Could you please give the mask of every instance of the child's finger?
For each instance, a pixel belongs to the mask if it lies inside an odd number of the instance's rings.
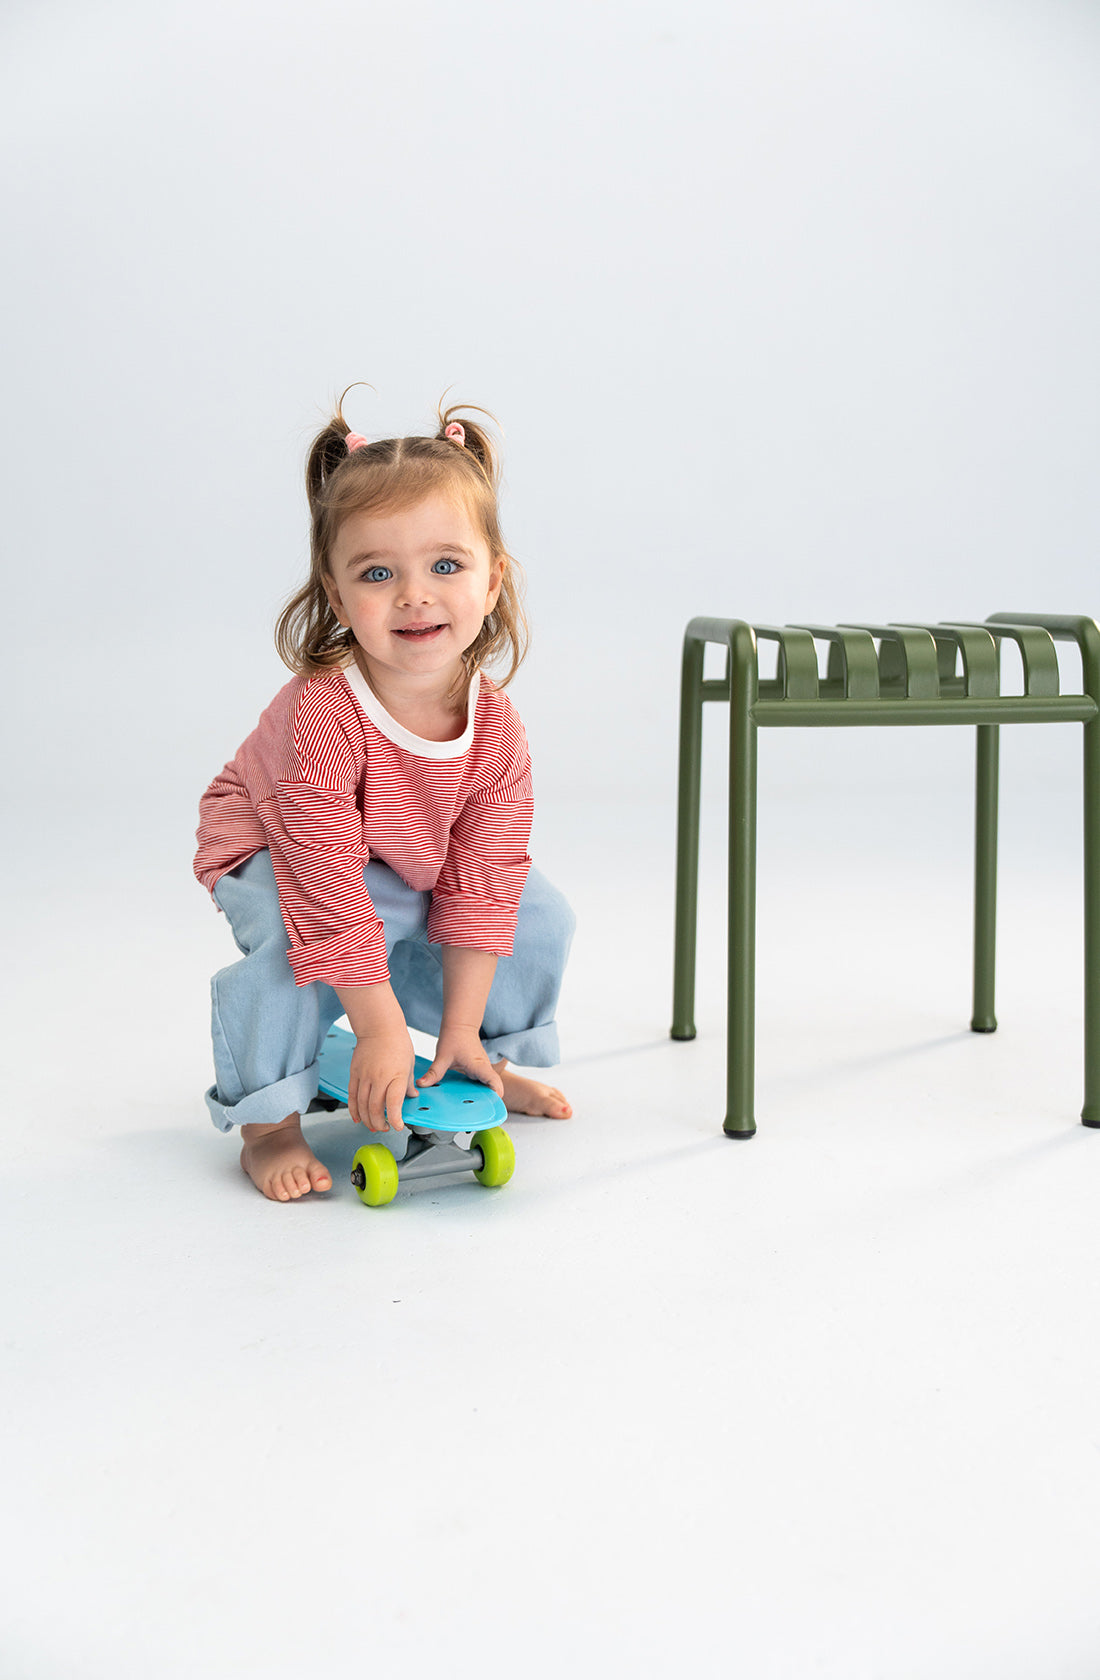
[[[365,1104],[365,1112],[364,1116],[366,1123],[372,1131],[382,1131],[386,1129],[386,1116],[385,1112],[386,1094],[386,1086],[371,1084]]]
[[[468,1068],[462,1068],[463,1073],[470,1079],[487,1085],[499,1096],[503,1096],[503,1086],[499,1075],[488,1058],[484,1057],[471,1062]]]
[[[485,1084],[499,1096],[503,1098],[503,1086],[500,1077],[489,1061],[485,1060],[471,1061],[467,1067],[456,1063],[456,1071],[472,1081]]]
[[[446,1069],[434,1061],[427,1071],[415,1082],[412,1094],[415,1094],[416,1087],[422,1089],[439,1083]]]
[[[405,1094],[405,1081],[397,1079],[391,1081],[386,1091],[386,1115],[390,1128],[395,1131],[403,1129],[402,1106]]]
[[[487,1063],[487,1072],[483,1077],[485,1083],[491,1087],[497,1096],[503,1098],[503,1085],[501,1077],[491,1063]]]

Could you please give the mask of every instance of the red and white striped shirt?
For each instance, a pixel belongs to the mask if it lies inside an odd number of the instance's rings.
[[[522,723],[508,698],[484,677],[471,683],[465,732],[456,741],[432,742],[413,735],[390,717],[355,666],[346,669],[291,681],[276,696],[236,755],[201,799],[195,874],[207,889],[258,851],[269,848],[290,943],[289,959],[299,986],[319,980],[338,985],[382,982],[388,978],[383,928],[364,884],[364,865],[372,856],[382,860],[415,890],[432,892],[427,936],[434,942],[510,955],[521,893],[531,863],[527,851],[533,812],[529,751]]]

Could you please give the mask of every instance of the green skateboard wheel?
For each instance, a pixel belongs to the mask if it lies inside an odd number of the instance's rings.
[[[369,1206],[382,1206],[393,1200],[398,1187],[398,1167],[393,1155],[384,1145],[375,1144],[362,1146],[356,1151],[353,1161],[351,1179],[362,1202]]]
[[[475,1177],[483,1186],[496,1187],[507,1183],[513,1175],[515,1160],[514,1146],[508,1133],[502,1127],[495,1127],[475,1134],[472,1140],[472,1147],[481,1151],[484,1163],[480,1169],[475,1169]]]

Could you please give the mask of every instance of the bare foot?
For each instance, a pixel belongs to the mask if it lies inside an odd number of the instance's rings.
[[[566,1119],[572,1117],[572,1108],[560,1090],[520,1075],[510,1069],[505,1060],[495,1064],[496,1072],[500,1075],[503,1086],[503,1099],[509,1111],[527,1116]]]
[[[299,1115],[295,1113],[275,1125],[252,1124],[241,1126],[242,1141],[241,1166],[267,1198],[283,1202],[299,1198],[312,1191],[326,1191],[332,1188],[331,1175],[310,1149],[301,1132]]]

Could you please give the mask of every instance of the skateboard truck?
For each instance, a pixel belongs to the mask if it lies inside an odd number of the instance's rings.
[[[398,1164],[400,1180],[403,1184],[419,1180],[481,1170],[484,1166],[484,1151],[475,1145],[464,1146],[437,1133],[410,1132],[406,1154]],[[367,1182],[361,1166],[356,1166],[352,1172],[351,1179],[357,1190],[362,1190]]]

